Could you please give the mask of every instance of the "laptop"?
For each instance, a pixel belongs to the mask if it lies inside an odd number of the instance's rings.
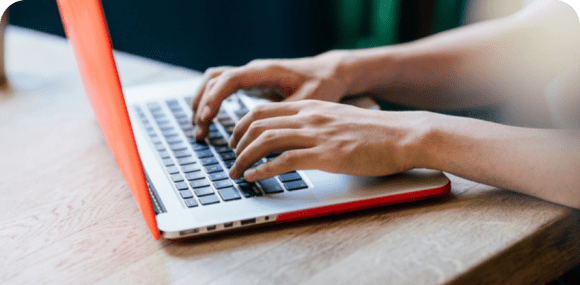
[[[442,173],[434,170],[416,169],[400,174],[382,177],[359,177],[327,173],[316,170],[297,170],[254,183],[242,179],[231,180],[227,173],[236,158],[234,153],[226,144],[236,122],[254,107],[267,102],[250,94],[257,91],[238,91],[225,100],[218,116],[214,119],[209,136],[203,141],[196,141],[193,136],[194,128],[191,124],[191,94],[201,82],[200,76],[184,81],[142,86],[122,90],[113,55],[112,47],[100,0],[57,0],[67,35],[74,49],[85,89],[105,138],[154,238],[176,239],[209,234],[255,226],[293,221],[380,206],[419,200],[446,194],[450,191],[450,180]],[[269,154],[261,163],[278,155]],[[367,107],[373,104],[363,100]]]

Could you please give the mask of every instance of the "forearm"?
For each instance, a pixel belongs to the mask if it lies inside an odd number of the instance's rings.
[[[351,88],[351,93],[361,93],[365,92],[389,101],[419,108],[438,109],[471,107],[494,104],[509,99],[541,93],[544,87],[559,71],[578,60],[578,51],[569,47],[578,47],[580,32],[580,26],[573,11],[562,3],[549,1],[536,5],[507,18],[467,26],[445,32],[410,43],[369,49],[350,51],[344,62]]]
[[[523,128],[509,126],[467,118],[455,117],[429,113],[431,123],[426,134],[417,146],[416,152],[420,158],[418,166],[446,171],[455,175],[486,184],[512,190],[571,207],[580,208],[580,132],[576,130],[554,130]]]

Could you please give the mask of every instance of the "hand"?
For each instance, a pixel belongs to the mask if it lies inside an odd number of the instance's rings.
[[[237,159],[229,174],[235,180],[243,175],[247,181],[256,181],[298,169],[317,169],[329,172],[361,176],[377,176],[398,173],[418,167],[420,155],[414,148],[424,136],[428,126],[428,112],[388,112],[369,110],[341,104],[312,100],[284,103],[272,103],[259,106],[241,119],[238,123],[230,140],[230,146],[236,150]],[[279,156],[252,169],[245,170],[267,154],[282,152]]]
[[[192,106],[194,115],[192,123],[197,126],[196,139],[202,139],[208,134],[211,121],[217,114],[223,100],[231,94],[240,89],[255,87],[267,87],[276,88],[287,98],[283,101],[294,101],[306,99],[314,99],[337,102],[348,93],[348,83],[345,74],[349,74],[342,69],[341,62],[347,51],[333,51],[313,57],[287,60],[283,59],[255,60],[241,67],[225,67],[211,68],[206,71],[201,85],[195,96]]]

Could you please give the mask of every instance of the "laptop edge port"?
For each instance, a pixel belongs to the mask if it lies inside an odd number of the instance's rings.
[[[242,226],[256,223],[256,218],[254,218],[250,219],[242,220],[241,223]]]

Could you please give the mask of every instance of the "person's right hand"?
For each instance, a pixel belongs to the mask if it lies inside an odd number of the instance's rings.
[[[314,99],[335,102],[339,101],[348,94],[349,84],[346,71],[342,64],[346,51],[332,51],[313,57],[294,59],[278,59],[254,60],[244,66],[236,67],[221,67],[211,68],[206,71],[203,77],[202,83],[197,91],[192,104],[192,109],[194,114],[192,124],[196,125],[196,139],[202,139],[208,134],[211,121],[217,114],[223,100],[230,95],[240,89],[245,89],[253,87],[262,87],[277,88],[284,97],[284,101],[294,101],[306,99]]]

